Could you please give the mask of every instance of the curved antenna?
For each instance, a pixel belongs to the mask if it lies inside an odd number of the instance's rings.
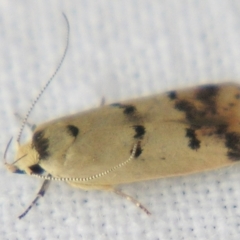
[[[63,13],[62,13],[64,18],[65,18],[67,25],[67,35],[66,44],[63,55],[61,58],[59,63],[56,69],[50,78],[45,85],[41,90],[39,94],[32,103],[32,104],[29,109],[24,119],[23,119],[17,139],[18,144],[20,141],[21,136],[24,128],[31,113],[36,104],[39,100],[41,96],[42,96],[46,89],[52,81],[58,72],[60,68],[61,67],[64,60],[65,59],[69,44],[69,38],[70,26],[67,18],[65,14]]]
[[[11,138],[7,144],[6,148],[5,149],[3,159],[4,157],[4,162],[6,165],[6,159],[8,150],[12,141],[13,137],[11,137]]]

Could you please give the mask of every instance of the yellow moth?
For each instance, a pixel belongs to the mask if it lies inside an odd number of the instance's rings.
[[[17,159],[22,158],[15,164],[18,168],[30,174],[34,173],[34,169],[43,169],[54,177],[63,179],[71,185],[85,189],[108,189],[119,184],[128,183],[171,176],[181,175],[226,166],[240,160],[240,86],[232,84],[201,86],[197,88],[183,91],[175,91],[160,95],[119,103],[112,104],[88,111],[65,117],[48,122],[36,127],[30,142],[19,147]]]
[[[84,189],[110,190],[129,199],[134,202],[146,212],[149,213],[147,209],[131,197],[116,189],[117,185],[166,177],[189,174],[222,167],[230,165],[240,160],[240,86],[235,84],[223,84],[200,86],[192,89],[177,91],[172,91],[167,93],[104,106],[51,121],[38,126],[34,129],[31,141],[19,147],[14,164],[5,164],[13,172],[23,172],[35,176],[43,177],[45,181],[38,195],[43,195],[49,180],[59,180],[67,182],[71,186]],[[31,206],[20,217],[24,216]]]
[[[31,141],[24,145],[20,146],[17,155],[16,169],[20,169],[31,175],[37,175],[44,170],[50,176],[42,176],[46,179],[60,180],[65,181],[72,186],[84,189],[114,190],[117,185],[134,182],[193,173],[228,166],[240,160],[240,124],[239,120],[240,96],[240,86],[233,84],[224,84],[220,85],[207,85],[188,90],[169,92],[165,94],[148,97],[121,103],[117,103],[51,121],[38,126],[34,131]]]

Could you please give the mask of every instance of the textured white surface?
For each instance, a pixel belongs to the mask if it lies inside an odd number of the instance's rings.
[[[11,135],[16,136],[20,125],[14,116],[15,111],[24,116],[31,102],[54,70],[63,52],[66,35],[66,26],[61,11],[67,15],[71,26],[70,45],[64,64],[56,78],[44,95],[31,116],[30,121],[37,124],[53,118],[97,106],[103,96],[110,102],[169,90],[174,88],[190,86],[205,82],[222,82],[228,80],[239,81],[240,74],[240,2],[236,0],[118,0],[73,0],[69,1],[49,0],[36,1],[26,0],[1,0],[0,5],[0,100],[1,155]],[[182,177],[145,182],[121,187],[124,191],[137,198],[153,213],[150,217],[145,214],[127,201],[107,192],[85,191],[74,189],[63,183],[52,183],[46,195],[29,213],[24,219],[18,220],[17,216],[23,211],[33,198],[41,181],[25,175],[10,174],[0,164],[0,239],[143,239],[164,239],[173,240],[186,239],[211,240],[240,239],[240,205],[239,166],[212,172]],[[210,161],[215,156],[208,156]]]

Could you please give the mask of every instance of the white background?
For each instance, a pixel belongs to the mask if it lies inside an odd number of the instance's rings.
[[[36,107],[29,121],[38,124],[56,117],[98,106],[103,96],[110,102],[161,92],[168,90],[196,85],[202,83],[232,81],[237,82],[240,78],[240,2],[236,0],[125,0],[71,0],[67,1],[51,0],[32,1],[28,0],[0,0],[0,140],[2,156],[9,137],[17,135],[20,123],[14,116],[15,111],[24,117],[30,104],[55,69],[62,55],[66,41],[66,24],[61,12],[67,15],[71,27],[69,51],[61,70]],[[152,215],[148,216],[131,203],[111,193],[74,189],[63,183],[53,182],[44,198],[39,201],[23,220],[17,218],[33,199],[41,181],[26,175],[11,174],[0,164],[0,239],[7,239],[157,239],[166,240],[193,239],[210,240],[240,239],[240,203],[239,166],[196,175],[138,183],[121,187],[124,191],[135,197],[151,211]],[[11,147],[9,161],[12,161],[15,148]],[[215,156],[208,156],[210,161]]]

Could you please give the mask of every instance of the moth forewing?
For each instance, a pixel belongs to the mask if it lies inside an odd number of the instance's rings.
[[[185,91],[180,91],[114,104],[55,120],[41,126],[37,127],[33,135],[33,140],[31,144],[39,157],[39,165],[47,172],[56,177],[73,178],[83,178],[98,174],[119,164],[130,156],[134,144],[138,143],[137,153],[128,164],[99,178],[92,179],[83,184],[98,186],[109,185],[114,185],[170,176],[187,174],[216,168],[228,165],[240,159],[240,152],[238,155],[238,144],[233,139],[240,141],[238,114],[240,90],[238,86],[233,84],[226,84],[222,85],[207,85]]]

